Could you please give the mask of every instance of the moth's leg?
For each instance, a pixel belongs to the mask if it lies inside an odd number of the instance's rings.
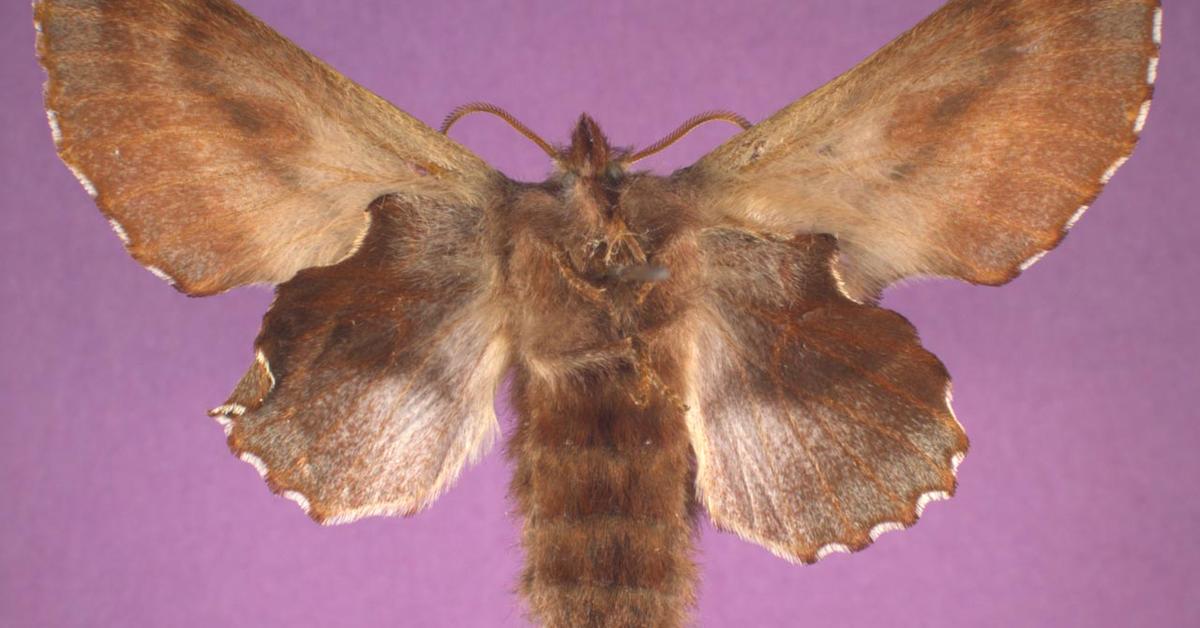
[[[643,406],[649,402],[650,394],[652,389],[660,393],[680,411],[686,413],[689,408],[679,396],[666,385],[657,371],[653,367],[647,355],[646,344],[641,338],[632,338],[630,344],[632,361],[635,372],[640,376],[637,387],[628,393],[636,405]]]
[[[563,252],[556,249],[552,254],[560,274],[572,290],[587,300],[601,306],[607,311],[610,305],[606,295],[606,289],[592,285],[579,275],[577,271],[568,263]]]
[[[636,296],[636,302],[638,305],[642,305],[651,292],[655,289],[659,282],[644,282],[638,289]]]
[[[644,264],[647,258],[636,234],[630,231],[623,221],[618,221],[614,226],[614,234],[608,238],[608,245],[604,261],[606,266],[611,266],[614,254],[621,248],[625,250],[632,259],[635,264]]]

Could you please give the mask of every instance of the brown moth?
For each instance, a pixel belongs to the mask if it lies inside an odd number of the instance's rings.
[[[907,277],[943,276],[991,286],[1008,282],[1057,244],[1130,154],[1147,117],[1157,66],[1162,16],[1158,0],[954,0],[846,74],[736,135],[691,166],[663,178],[630,167],[709,118],[743,122],[731,114],[700,115],[657,144],[638,152],[612,147],[592,118],[582,116],[566,148],[555,148],[496,108],[473,104],[451,115],[487,110],[508,120],[549,154],[554,173],[541,184],[512,181],[457,143],[356,85],[276,33],[229,0],[42,0],[35,4],[38,55],[49,76],[45,104],[58,150],[137,260],[187,295],[208,295],[255,282],[278,285],[248,370],[226,402],[214,410],[234,453],[258,468],[272,490],[293,500],[320,524],[420,511],[448,487],[467,462],[486,452],[498,430],[491,403],[499,380],[511,371],[519,426],[509,445],[527,560],[520,587],[535,620],[550,626],[676,626],[686,621],[697,572],[689,557],[697,513],[791,561],[813,562],[832,552],[862,550],[884,532],[914,524],[927,502],[952,496],[968,440],[950,408],[950,377],[903,317],[875,305],[883,287]]]

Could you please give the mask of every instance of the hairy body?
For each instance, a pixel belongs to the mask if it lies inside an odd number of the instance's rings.
[[[689,558],[695,512],[791,561],[806,562],[867,547],[881,534],[914,524],[929,501],[951,497],[968,439],[951,410],[949,374],[903,317],[876,305],[881,289],[900,278],[936,275],[992,286],[1010,281],[1057,244],[1128,157],[1146,123],[1157,68],[1162,16],[1157,0],[954,0],[851,71],[755,125],[724,112],[699,116],[641,152],[616,150],[585,114],[564,148],[555,148],[496,107],[469,104],[449,117],[482,110],[502,116],[546,151],[555,169],[543,184],[513,182],[456,142],[379,99],[280,36],[229,0],[39,0],[34,6],[38,56],[47,71],[46,110],[57,149],[136,260],[186,294],[200,297],[254,282],[278,286],[254,348],[254,361],[227,401],[212,411],[235,454],[258,469],[269,486],[325,525],[374,515],[415,513],[430,504],[497,436],[492,395],[505,373],[512,373],[519,426],[509,446],[527,559],[520,587],[536,620],[548,626],[676,626],[686,622],[697,570]],[[745,129],[685,170],[663,178],[628,168],[709,118],[736,122]]]
[[[682,401],[689,293],[696,289],[696,230],[686,205],[668,203],[669,182],[645,174],[632,178],[611,164],[608,146],[594,123],[585,116],[574,134],[577,158],[562,175],[540,186],[521,186],[508,206],[495,212],[503,223],[496,233],[505,235],[494,249],[512,302],[510,336],[515,339],[516,367],[513,396],[520,423],[508,451],[517,465],[511,491],[525,520],[522,538],[528,556],[520,587],[535,617],[550,626],[679,626],[692,599],[695,570],[688,555],[693,527],[694,468]]]

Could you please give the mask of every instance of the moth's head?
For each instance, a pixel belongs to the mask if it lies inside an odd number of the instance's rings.
[[[448,115],[440,130],[445,134],[457,120],[470,113],[488,113],[499,117],[542,149],[551,158],[556,171],[541,187],[542,193],[550,192],[555,198],[554,206],[573,222],[572,231],[593,245],[601,242],[610,252],[604,255],[607,264],[616,257],[611,251],[619,243],[625,247],[634,236],[626,214],[621,207],[623,193],[631,179],[626,176],[631,165],[670,146],[701,124],[717,120],[733,123],[745,130],[751,126],[745,118],[733,113],[721,111],[703,113],[689,119],[663,138],[638,151],[613,147],[595,121],[586,113],[581,115],[572,132],[570,143],[564,147],[554,147],[502,108],[485,103],[471,103],[457,108]],[[645,254],[638,246],[630,256],[634,264],[621,267],[648,271],[641,274],[630,274],[628,278],[640,281],[657,281],[665,277],[665,270],[645,265]]]
[[[555,162],[560,170],[580,178],[588,178],[601,177],[615,180],[624,175],[629,151],[612,147],[596,122],[585,113],[581,115],[572,135],[570,144],[558,153]]]
[[[623,174],[629,161],[629,151],[612,147],[596,122],[586,114],[582,114],[572,134],[570,144],[565,147],[555,147],[503,109],[487,103],[470,103],[454,109],[444,121],[440,131],[445,134],[461,118],[472,113],[488,113],[499,117],[542,149],[551,159],[559,175],[570,175],[572,179],[606,176],[610,178]]]

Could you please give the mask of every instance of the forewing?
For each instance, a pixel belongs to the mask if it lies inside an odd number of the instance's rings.
[[[765,238],[738,231],[712,231],[703,240],[704,278],[709,287],[698,308],[689,384],[689,428],[698,463],[697,494],[718,527],[732,531],[790,560],[813,562],[831,552],[862,549],[884,532],[913,524],[929,500],[949,497],[955,490],[955,471],[967,448],[966,436],[949,407],[949,377],[939,360],[921,347],[913,327],[897,313],[852,301],[841,293],[832,267],[836,247],[831,236],[799,236],[791,240]]]
[[[842,252],[839,264],[849,292],[857,298],[874,297],[883,286],[899,278],[925,275],[950,276],[981,284],[1004,284],[1058,243],[1127,158],[1145,124],[1157,71],[1162,15],[1158,0],[952,0],[930,17],[850,71],[725,143],[680,175],[696,185],[699,201],[713,214],[778,233],[815,232],[837,234]]]
[[[483,224],[478,212],[449,206],[415,207],[390,197],[372,206],[372,226],[359,250],[337,265],[303,270],[280,287],[256,343],[257,358],[228,401],[212,412],[226,427],[230,449],[261,471],[272,490],[297,501],[319,523],[337,523],[377,514],[410,514],[428,504],[454,479],[467,461],[481,455],[498,430],[492,407],[494,390],[507,361],[507,344],[500,332],[501,320],[490,281],[493,266],[480,252]]]
[[[227,0],[43,0],[34,4],[38,55],[48,74],[45,97],[52,132],[59,151],[137,260],[188,294],[205,295],[248,283],[283,283],[302,268],[335,263],[350,254],[367,227],[366,207],[379,196],[391,193],[414,199],[476,205],[491,189],[496,173],[465,149],[342,76]]]

